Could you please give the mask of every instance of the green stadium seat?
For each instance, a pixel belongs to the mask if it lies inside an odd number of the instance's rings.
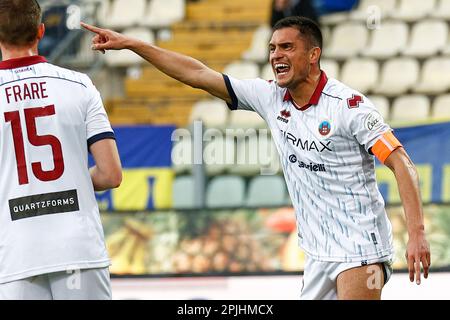
[[[286,185],[284,179],[280,176],[274,175],[272,176],[257,176],[252,179],[249,184],[247,202],[247,206],[252,207],[264,207],[281,206],[286,205]]]
[[[195,189],[194,180],[192,176],[178,176],[174,181],[172,188],[172,197],[173,205],[172,205],[174,209],[192,209],[196,207],[194,200]]]
[[[210,182],[207,187],[206,204],[208,208],[234,208],[243,207],[245,204],[246,193],[245,186],[245,182],[243,178],[239,176],[234,176],[231,175],[227,176],[220,176],[213,178]]]

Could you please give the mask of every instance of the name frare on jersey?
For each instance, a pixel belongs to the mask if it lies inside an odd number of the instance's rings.
[[[79,205],[77,191],[75,190],[71,190],[60,192],[50,193],[35,195],[11,199],[9,201],[10,212],[12,221],[43,215],[76,211],[79,211]]]
[[[311,163],[307,164],[302,161],[298,161],[297,156],[293,154],[289,156],[289,161],[292,163],[297,163],[299,168],[300,168],[312,171],[313,172],[326,172],[326,169],[324,164],[319,164]]]
[[[365,128],[370,131],[376,130],[377,129],[382,126],[383,122],[382,116],[377,112],[375,111],[373,111],[367,115],[364,121],[365,125]]]
[[[308,151],[315,151],[321,153],[325,151],[333,151],[331,148],[331,141],[315,141],[303,140],[300,138],[295,137],[294,135],[288,132],[281,130],[282,133],[286,140],[292,143],[292,145],[301,149],[301,150]]]

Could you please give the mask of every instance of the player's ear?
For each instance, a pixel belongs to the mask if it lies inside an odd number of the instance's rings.
[[[315,64],[318,63],[321,55],[321,49],[318,47],[313,47],[310,51],[310,62],[311,64]]]
[[[38,27],[37,39],[40,41],[44,36],[45,32],[45,27],[44,23],[41,23]]]

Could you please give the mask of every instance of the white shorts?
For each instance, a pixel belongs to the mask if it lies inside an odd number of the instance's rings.
[[[305,300],[337,300],[337,277],[342,272],[349,269],[362,266],[361,262],[354,262],[350,263],[318,261],[308,257],[304,268],[303,283],[300,299]],[[386,284],[393,272],[392,265],[392,260],[390,256],[376,260],[367,262],[368,265],[376,263],[382,263],[383,268],[384,282],[382,285]]]
[[[44,274],[6,283],[0,284],[0,300],[112,300],[111,291],[109,268],[104,268],[73,270]]]

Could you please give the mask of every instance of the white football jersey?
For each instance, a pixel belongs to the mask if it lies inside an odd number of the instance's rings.
[[[88,146],[101,139],[115,137],[108,119],[99,93],[86,75],[52,65],[39,55],[0,62],[0,279],[0,284],[40,274],[75,269],[107,267],[110,262],[105,246],[103,230],[88,167]]]
[[[279,152],[286,182],[296,214],[300,245],[310,257],[320,261],[360,262],[364,264],[393,254],[393,247],[391,225],[385,212],[384,201],[378,189],[375,177],[375,166],[373,153],[383,162],[394,149],[400,146],[389,127],[367,97],[334,79],[328,79],[323,71],[319,83],[308,104],[301,107],[296,105],[287,89],[279,87],[276,82],[266,81],[261,79],[239,80],[223,75],[233,103],[229,106],[232,110],[237,109],[253,110],[262,116],[268,124],[275,144]]]

